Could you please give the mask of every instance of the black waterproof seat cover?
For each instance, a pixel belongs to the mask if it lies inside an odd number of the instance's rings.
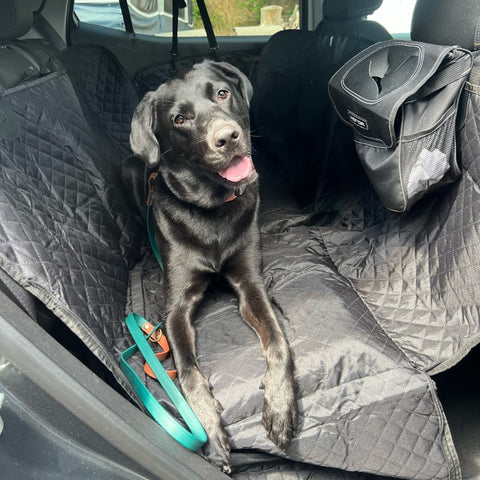
[[[2,4],[2,13],[0,21],[0,63],[8,67],[0,69],[0,87],[9,88],[23,82],[37,78],[54,67],[50,64],[55,51],[46,41],[38,39],[17,41],[17,39],[27,33],[31,27],[34,20],[34,11],[41,7],[42,0],[28,0],[21,2],[14,0],[5,0]]]
[[[327,84],[334,72],[347,60],[371,44],[392,38],[380,24],[363,18],[374,11],[382,4],[381,0],[357,1],[324,0],[323,9],[324,18],[314,31],[286,30],[273,35],[262,51],[251,109],[255,132],[260,138],[261,146],[267,149],[275,168],[286,178],[298,201],[304,206],[313,203],[317,190],[324,188],[328,191],[350,186],[349,179],[355,178],[354,149],[351,134],[345,126],[338,122],[327,93]],[[344,173],[346,168],[353,173],[347,177]],[[323,185],[323,179],[328,177],[328,185]]]
[[[476,0],[417,0],[412,18],[411,31],[411,39],[417,41],[441,45],[454,45],[462,47],[472,51],[480,48],[480,27],[479,23],[480,13],[480,3]]]
[[[469,83],[467,121],[461,133],[464,172],[458,183],[418,204],[405,216],[386,212],[367,184],[360,184],[336,220],[327,226],[316,225],[289,194],[287,185],[258,157],[262,188],[261,226],[263,242],[265,282],[295,358],[299,388],[300,424],[298,434],[285,452],[280,452],[265,436],[261,422],[262,392],[259,386],[266,366],[257,337],[240,319],[234,294],[220,286],[210,292],[197,315],[198,360],[224,410],[223,418],[234,449],[262,451],[306,463],[409,479],[461,479],[458,460],[431,374],[453,365],[480,340],[479,290],[480,226],[479,101],[480,81]],[[62,55],[67,73],[57,70],[29,83],[0,92],[0,110],[10,129],[0,129],[0,267],[55,312],[113,372],[118,380],[128,389],[118,365],[119,353],[131,342],[122,318],[132,308],[156,323],[163,311],[162,274],[149,253],[136,263],[142,228],[136,221],[118,177],[121,160],[129,153],[124,141],[135,96],[124,71],[112,55],[101,47],[76,47]],[[147,385],[160,399],[163,395],[155,381],[145,378]],[[134,366],[142,375],[142,360],[135,358]]]
[[[479,339],[475,275],[467,275],[457,279],[462,290],[441,278],[463,264],[474,273],[470,250],[477,248],[474,217],[463,217],[467,211],[473,215],[477,194],[472,180],[466,176],[460,193],[452,192],[449,204],[461,203],[451,213],[441,205],[429,205],[409,221],[387,216],[367,195],[337,225],[327,228],[308,226],[296,203],[286,194],[286,186],[268,172],[264,172],[261,222],[264,242],[265,280],[296,359],[300,394],[301,428],[288,450],[282,454],[267,440],[261,422],[262,392],[259,388],[265,365],[257,338],[240,319],[234,294],[217,288],[200,309],[197,323],[199,363],[210,380],[215,395],[225,407],[223,417],[235,449],[257,449],[310,463],[408,478],[440,479],[459,478],[457,460],[444,417],[427,370],[442,368]],[[87,105],[78,103],[75,90],[66,74],[53,74],[23,88],[5,92],[1,100],[21,123],[17,138],[0,140],[1,180],[1,265],[13,278],[52,308],[114,372],[121,382],[123,377],[116,366],[119,352],[130,343],[123,322],[131,247],[136,241],[136,227],[115,174],[123,152],[104,134],[100,139],[86,121]],[[130,273],[131,305],[155,322],[162,312],[161,271],[147,257]],[[96,73],[113,71],[104,64],[114,60],[107,54],[100,54]],[[463,230],[470,241],[456,245],[449,229],[457,235]],[[107,92],[116,91],[115,77],[108,77]],[[424,287],[416,290],[408,286],[411,277]],[[162,395],[154,381],[146,380],[153,392]],[[416,238],[415,243],[400,256],[402,249]],[[417,260],[409,263],[408,250]],[[419,233],[412,229],[412,221],[418,225]],[[134,365],[141,371],[139,358]]]
[[[85,79],[85,97],[80,100],[72,82],[63,69],[51,72],[40,78],[0,92],[0,113],[6,120],[0,129],[0,186],[2,255],[0,264],[11,277],[36,296],[58,315],[117,376],[124,387],[128,389],[113,353],[118,352],[116,343],[122,336],[128,345],[128,333],[120,319],[124,314],[130,261],[142,235],[141,227],[136,221],[120,180],[120,167],[122,159],[129,154],[128,145],[129,123],[137,98],[126,73],[109,51],[95,47],[82,47],[76,50],[79,58],[91,60],[82,62]],[[95,112],[85,99],[89,98],[99,108]],[[97,96],[87,97],[90,86]]]

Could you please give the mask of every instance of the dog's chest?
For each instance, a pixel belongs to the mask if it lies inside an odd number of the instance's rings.
[[[164,204],[158,219],[161,235],[168,246],[168,251],[177,253],[182,252],[189,257],[191,252],[195,252],[197,258],[201,258],[207,269],[217,272],[221,271],[223,265],[229,258],[254,240],[258,231],[255,198],[240,197],[216,209],[204,209],[177,205],[172,210]]]

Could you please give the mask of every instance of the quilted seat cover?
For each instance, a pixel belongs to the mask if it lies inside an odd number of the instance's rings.
[[[268,170],[261,170],[262,196],[261,225],[263,241],[265,282],[294,355],[299,386],[300,429],[288,449],[282,453],[267,439],[261,423],[262,391],[259,387],[266,366],[257,337],[239,318],[237,300],[222,284],[210,291],[197,316],[198,360],[224,410],[223,418],[234,449],[255,450],[306,463],[401,478],[425,480],[461,478],[458,460],[431,374],[455,363],[480,339],[478,277],[479,246],[478,129],[478,96],[472,92],[467,122],[463,133],[465,173],[455,185],[418,204],[408,215],[387,214],[368,187],[364,185],[332,225],[316,226],[288,195],[286,186]],[[122,318],[132,308],[155,322],[163,315],[162,276],[148,249],[139,263],[136,259],[143,236],[119,179],[120,162],[127,154],[128,120],[136,101],[126,75],[106,50],[82,46],[67,53],[63,60],[69,74],[58,72],[22,87],[1,92],[1,105],[20,122],[16,138],[0,138],[0,267],[47,305],[73,330],[113,373],[126,390],[130,390],[118,366],[119,353],[131,343]],[[145,378],[146,384],[163,403],[168,403],[155,381]],[[141,373],[142,361],[136,357],[133,366]],[[77,55],[86,61],[74,62]]]
[[[92,75],[89,64],[85,64],[90,74],[88,85],[94,87],[102,101],[104,124],[101,129],[87,120],[94,117],[86,101],[81,104],[68,75],[58,71],[26,85],[1,92],[0,102],[3,110],[17,119],[19,126],[16,138],[0,138],[0,265],[13,278],[42,301],[69,326],[116,376],[126,389],[131,391],[115,358],[121,348],[128,346],[129,334],[121,319],[124,313],[130,259],[135,249],[141,229],[136,222],[120,183],[120,164],[127,154],[126,146],[115,138],[120,127],[128,128],[135,103],[115,91],[123,70],[103,70],[106,64],[114,65],[108,52],[89,49],[96,64]],[[122,122],[130,105],[126,123]]]

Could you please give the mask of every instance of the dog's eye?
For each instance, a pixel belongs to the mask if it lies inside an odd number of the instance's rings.
[[[175,116],[174,120],[175,124],[181,125],[185,123],[186,121],[186,117],[183,117],[185,116],[178,114],[180,115]]]
[[[228,98],[229,92],[226,90],[223,89],[218,91],[217,95],[219,99],[224,100],[227,98]]]

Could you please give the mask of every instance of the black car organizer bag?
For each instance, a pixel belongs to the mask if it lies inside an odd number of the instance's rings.
[[[384,206],[391,210],[400,212],[408,210],[414,203],[430,191],[455,180],[460,173],[456,149],[456,126],[462,89],[473,63],[471,52],[457,47],[436,45],[418,42],[392,40],[372,45],[343,65],[329,80],[329,94],[341,119],[353,128],[356,150],[371,182]]]

